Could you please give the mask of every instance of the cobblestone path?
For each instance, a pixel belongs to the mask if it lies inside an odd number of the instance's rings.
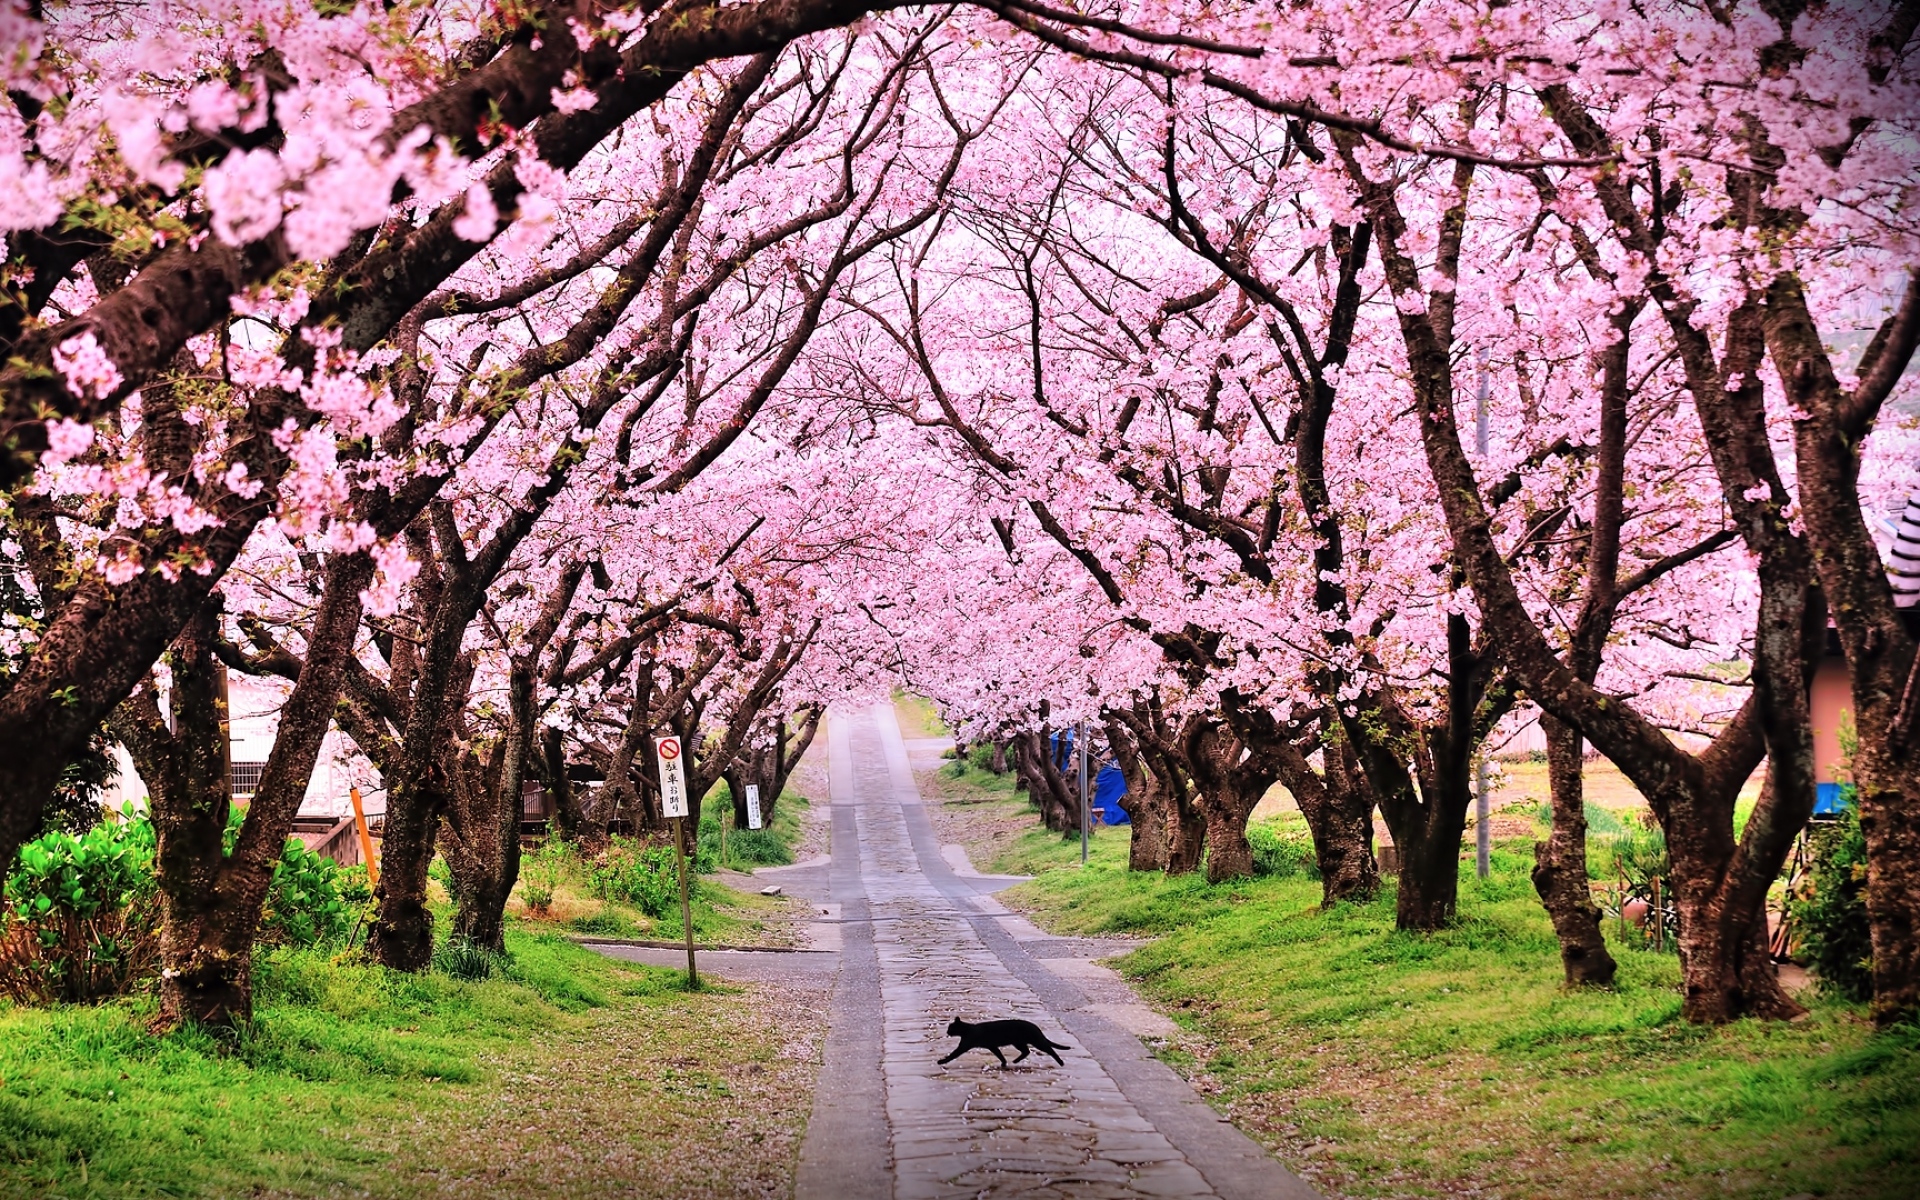
[[[1005,912],[976,881],[957,877],[942,857],[919,800],[891,705],[835,716],[829,732],[834,805],[833,896],[846,938],[822,1076],[797,1183],[798,1200],[1009,1200],[1013,1198],[1218,1197],[1222,1200],[1305,1200],[1315,1194],[1212,1111],[1133,1037],[1103,1019],[1071,980],[1030,956],[1001,926]],[[1057,1042],[1069,1043],[1063,1067],[1037,1054],[1007,1070],[985,1051],[972,1051],[944,1067],[937,1062],[955,1045],[944,1030],[952,1017],[977,1021],[1008,1017],[1032,1019]]]

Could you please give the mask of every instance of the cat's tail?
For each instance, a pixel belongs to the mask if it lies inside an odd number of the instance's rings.
[[[1070,1049],[1071,1047],[1065,1044],[1052,1042],[1042,1034],[1042,1041],[1048,1047],[1054,1050],[1061,1050]]]

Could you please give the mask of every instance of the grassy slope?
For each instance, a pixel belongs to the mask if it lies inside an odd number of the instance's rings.
[[[1524,842],[1499,844],[1492,877],[1482,884],[1466,865],[1459,926],[1429,938],[1394,933],[1391,898],[1320,914],[1318,885],[1303,879],[1265,879],[1223,886],[1125,872],[1125,829],[1096,833],[1090,869],[1078,869],[1078,847],[1034,828],[979,864],[985,869],[1039,875],[1002,896],[1054,932],[1168,935],[1119,961],[1149,999],[1197,1035],[1168,1053],[1210,1100],[1331,1194],[1354,1196],[1496,1195],[1505,1197],[1782,1196],[1912,1197],[1920,1194],[1920,1029],[1875,1037],[1858,1007],[1815,997],[1810,1018],[1788,1025],[1748,1022],[1704,1030],[1681,1022],[1674,957],[1622,948],[1620,986],[1612,992],[1562,992],[1556,943],[1527,881],[1531,857]],[[983,825],[1025,806],[973,771],[956,780],[947,769],[935,783],[948,798],[974,800]]]
[[[586,865],[571,854],[562,863],[554,903],[545,914],[529,912],[522,900],[532,855],[523,860],[522,878],[508,902],[508,913],[534,927],[557,928],[575,935],[652,940],[676,940],[685,936],[677,903],[657,921],[630,904],[596,898],[589,890]],[[792,945],[796,936],[795,920],[805,909],[791,897],[767,897],[739,890],[706,876],[695,885],[692,904],[695,939],[698,943],[734,945]],[[788,859],[803,836],[808,800],[790,791],[783,793],[768,831],[749,837],[767,837],[785,846]],[[716,860],[719,841],[718,814],[730,804],[725,784],[718,785],[703,806],[702,840],[713,847]],[[730,829],[726,869],[750,873],[757,863],[740,853],[741,837]]]
[[[404,976],[311,953],[275,952],[260,961],[258,1022],[238,1044],[227,1048],[195,1034],[150,1038],[151,999],[40,1011],[0,1007],[0,1197],[315,1195],[352,1191],[381,1195],[600,1195],[608,1185],[648,1196],[784,1194],[810,1094],[819,996],[790,1001],[682,991],[679,973],[619,962],[579,948],[561,932],[678,938],[678,908],[656,923],[633,907],[588,896],[583,865],[569,857],[552,918],[535,920],[516,899],[510,906],[508,975],[468,984],[440,974]],[[791,901],[747,894],[705,878],[695,895],[695,937],[708,942],[791,942]],[[789,792],[777,807],[772,836],[790,848],[803,832],[805,800]]]
[[[947,736],[952,732],[941,719],[932,701],[918,695],[897,690],[893,697],[893,705],[904,737],[909,739]]]
[[[612,961],[553,937],[512,930],[512,976],[468,984],[437,974],[406,977],[368,966],[340,965],[312,953],[278,953],[262,962],[258,1021],[231,1050],[190,1032],[156,1039],[144,1032],[152,1001],[141,998],[93,1008],[0,1011],[0,1196],[100,1197],[371,1194],[380,1196],[473,1195],[757,1195],[784,1190],[813,1075],[809,1034],[760,1019],[736,996],[681,991],[675,973]],[[722,1122],[742,1109],[755,1110],[754,1138],[735,1137]]]

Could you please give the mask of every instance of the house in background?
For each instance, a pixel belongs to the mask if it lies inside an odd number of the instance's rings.
[[[1840,812],[1840,777],[1844,772],[1844,755],[1840,742],[1840,730],[1851,718],[1852,702],[1848,670],[1835,632],[1829,628],[1827,652],[1815,674],[1811,698],[1817,787],[1815,816],[1835,816]],[[1920,493],[1910,496],[1895,527],[1888,553],[1888,572],[1897,605],[1909,630],[1920,637]]]
[[[309,847],[345,865],[363,861],[353,818],[350,790],[358,786],[368,819],[384,817],[385,799],[378,772],[336,728],[328,730],[293,832]],[[255,791],[274,742],[278,714],[285,698],[284,687],[245,676],[229,675],[230,794],[244,803]],[[116,808],[128,803],[144,809],[149,793],[125,747],[115,746],[120,773],[103,800]]]

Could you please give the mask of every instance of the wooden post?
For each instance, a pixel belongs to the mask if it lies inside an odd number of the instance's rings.
[[[356,785],[350,788],[350,798],[363,859],[367,867],[370,887],[378,885],[378,866],[376,862],[369,828],[364,814],[361,793]]]
[[[1652,880],[1653,903],[1651,915],[1654,923],[1654,942],[1656,950],[1664,950],[1664,914],[1661,901],[1661,882],[1657,873]]]
[[[1627,940],[1627,920],[1625,916],[1625,905],[1627,901],[1628,892],[1624,866],[1619,866],[1617,899],[1620,933],[1623,943]]]
[[[687,818],[677,816],[674,820],[676,831],[676,846],[678,858],[680,893],[687,960],[688,987],[696,990],[699,986],[695,960],[694,937],[691,918],[689,882],[688,877]]]

